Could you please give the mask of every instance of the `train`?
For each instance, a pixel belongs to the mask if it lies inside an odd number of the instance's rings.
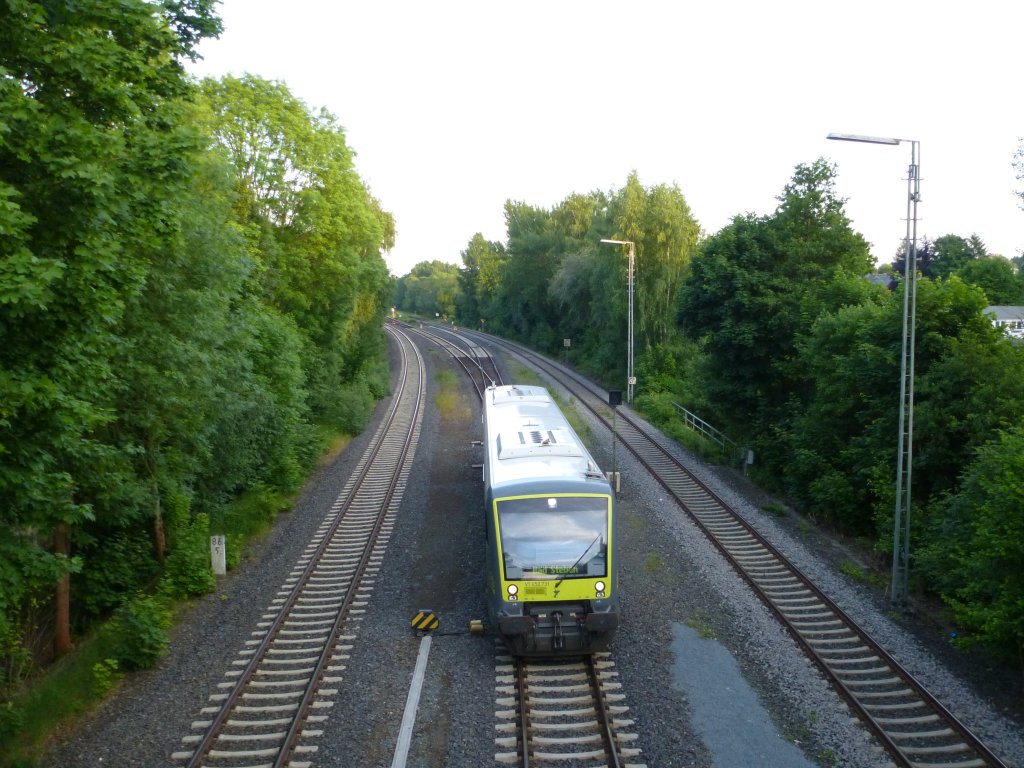
[[[492,385],[486,389],[482,414],[485,436],[483,473],[487,539],[486,590],[490,622],[512,655],[530,657],[584,655],[608,649],[620,619],[615,495],[608,481],[545,387],[530,385]]]

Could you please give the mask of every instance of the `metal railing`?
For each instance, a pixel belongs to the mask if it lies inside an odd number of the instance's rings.
[[[718,446],[724,456],[734,458],[740,461],[744,460],[744,452],[737,444],[718,429],[681,405],[673,401],[672,404],[675,408],[684,425],[704,438]]]

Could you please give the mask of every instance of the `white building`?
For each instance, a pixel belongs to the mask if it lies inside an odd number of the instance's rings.
[[[1024,306],[992,305],[985,308],[984,313],[990,316],[995,326],[1004,328],[1008,336],[1019,338],[1024,338]]]

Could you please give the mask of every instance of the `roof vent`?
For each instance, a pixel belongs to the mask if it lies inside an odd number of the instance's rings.
[[[560,429],[534,429],[503,433],[497,437],[498,459],[551,456],[579,457],[583,455],[579,447],[567,431]]]

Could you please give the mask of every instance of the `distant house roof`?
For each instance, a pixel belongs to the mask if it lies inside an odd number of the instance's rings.
[[[896,286],[898,281],[893,274],[883,274],[874,273],[866,275],[868,281],[891,290]]]
[[[1009,322],[1024,322],[1024,306],[990,305],[984,309],[984,314],[992,315],[996,324],[1003,324]]]

